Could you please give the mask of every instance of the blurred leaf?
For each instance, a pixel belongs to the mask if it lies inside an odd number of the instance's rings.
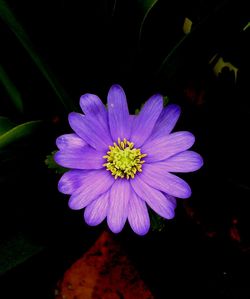
[[[113,1],[112,12],[112,16],[116,15],[115,14],[117,4],[117,0],[115,0]]]
[[[178,60],[178,56],[182,57],[181,56],[180,51],[181,51],[181,47],[189,36],[192,34],[188,34],[181,37],[180,39],[167,55],[164,59],[160,66],[159,71],[160,72],[164,70],[164,72],[169,74],[170,77],[174,71],[175,73],[177,70],[177,65],[176,60]]]
[[[250,26],[250,22],[249,22],[244,26],[243,31],[246,31]]]
[[[189,34],[191,31],[193,22],[192,24],[192,21],[188,18],[186,17],[184,20],[183,28],[183,32],[186,34]]]
[[[14,127],[9,129],[9,130],[4,132],[0,137],[0,149],[1,149],[12,143],[29,135],[34,132],[41,123],[41,121],[30,121]],[[8,123],[6,120],[6,125],[8,125]]]
[[[157,231],[159,232],[164,231],[164,230],[166,227],[166,220],[154,212],[153,210],[149,209],[149,213],[151,226],[151,230],[153,231]]]
[[[73,104],[68,97],[65,92],[63,88],[56,79],[56,78],[42,60],[37,53],[34,48],[27,34],[20,23],[18,21],[7,4],[4,0],[0,0],[0,17],[12,31],[15,35],[19,41],[28,53],[33,61],[36,65],[42,74],[46,79],[66,109],[70,111],[74,110]]]
[[[13,123],[6,117],[1,117],[0,115],[0,136],[4,133],[6,132],[15,126],[14,123]]]
[[[21,112],[23,112],[23,104],[21,96],[19,92],[8,76],[7,74],[1,65],[0,66],[0,81],[3,85],[7,92],[10,98],[17,109]]]
[[[40,245],[36,244],[35,244],[27,237],[22,233],[17,233],[16,235],[7,240],[1,241],[0,244],[0,274],[2,274],[11,269],[26,261],[29,258],[33,256],[42,251],[44,247]]]
[[[163,105],[164,107],[167,106],[170,101],[168,97],[169,96],[164,96],[163,99]]]
[[[149,13],[158,1],[159,0],[137,0],[138,2],[139,7],[142,13],[142,21],[140,25],[139,36],[139,40],[141,39],[142,31],[145,21]]]
[[[233,64],[229,62],[225,62],[221,56],[220,58],[217,54],[210,60],[210,64],[211,64],[215,65],[213,67],[214,74],[218,77],[220,73],[221,73],[224,68],[228,68],[230,70],[228,71],[233,71],[235,80],[236,83],[237,78],[238,68],[233,65]]]
[[[140,111],[141,110],[137,108],[135,111],[135,115],[138,115]]]
[[[56,163],[54,159],[54,156],[57,151],[58,150],[56,150],[51,153],[51,154],[46,156],[45,164],[46,164],[48,168],[54,170],[55,172],[55,173],[59,174],[63,174],[68,171],[68,169],[61,166]]]

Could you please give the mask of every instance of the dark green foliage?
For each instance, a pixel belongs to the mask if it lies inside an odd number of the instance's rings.
[[[6,240],[2,240],[0,243],[0,275],[24,262],[33,256],[37,254],[43,250],[44,248],[43,246],[38,244],[34,243],[34,241],[30,240],[29,237],[24,234],[20,232],[17,233],[17,234]]]
[[[16,87],[12,82],[5,71],[1,65],[0,66],[0,81],[6,90],[8,94],[10,99],[13,103],[17,110],[18,110],[21,112],[23,112],[23,102],[20,94]]]
[[[43,60],[36,51],[26,32],[23,27],[19,22],[12,11],[4,0],[0,0],[0,17],[6,24],[15,35],[18,40],[24,48],[41,73],[45,78],[48,82],[55,93],[65,107],[65,108],[70,110],[74,108],[74,107],[65,92],[63,88],[59,83],[56,77],[52,73],[48,67]],[[9,91],[13,99],[13,93],[16,93],[16,91],[10,89],[14,86],[9,86],[11,82],[8,82],[6,77],[5,81],[6,87]],[[18,108],[20,105],[20,100],[15,95],[15,102],[18,102]],[[0,73],[1,75],[1,68]]]
[[[32,121],[24,123],[20,125],[14,126],[8,119],[4,117],[0,117],[0,127],[1,125],[0,132],[0,150],[17,141],[26,137],[34,132],[41,123],[41,121]]]

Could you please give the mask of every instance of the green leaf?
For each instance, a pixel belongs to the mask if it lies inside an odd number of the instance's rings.
[[[163,99],[163,106],[166,107],[169,103],[170,101],[168,96],[164,96]]]
[[[3,85],[7,92],[10,98],[17,109],[21,112],[23,112],[23,104],[21,96],[19,92],[8,76],[7,74],[1,65],[0,66],[0,81]]]
[[[224,61],[223,57],[220,57],[217,53],[216,56],[215,54],[211,60],[210,59],[210,64],[213,64],[213,71],[217,78],[220,74],[221,74],[224,68],[228,68],[231,73],[231,70],[234,74],[235,82],[236,84],[237,78],[237,77],[239,69],[234,65],[230,62],[228,61]]]
[[[243,31],[246,31],[250,26],[250,22],[249,22],[244,26]]]
[[[48,67],[40,57],[35,50],[26,32],[22,26],[18,21],[13,13],[7,4],[4,0],[0,0],[0,18],[2,19],[15,35],[16,37],[28,53],[30,57],[36,65],[42,74],[48,82],[61,102],[67,110],[71,111],[75,109],[72,102],[66,94],[63,88],[56,79],[56,77],[52,73]]]
[[[6,132],[15,126],[14,123],[13,123],[6,117],[0,117],[0,136],[4,133]]]
[[[2,149],[10,144],[19,140],[29,135],[34,132],[41,123],[41,121],[37,120],[39,121],[33,121],[27,122],[9,129],[10,130],[5,131],[5,129],[3,129],[1,130],[5,132],[1,135],[0,136],[0,149]],[[7,126],[8,124],[7,120],[5,124]],[[3,118],[1,118],[2,120],[3,122]]]
[[[185,42],[190,38],[191,32],[189,35],[185,35],[180,38],[180,39],[167,55],[164,59],[160,66],[159,71],[160,72],[164,70],[165,72],[169,72],[170,77],[172,74],[173,73],[177,71],[177,62],[179,57],[181,57],[181,52],[183,47],[184,49],[185,45]],[[182,50],[185,51],[185,50],[186,49]]]
[[[142,33],[142,30],[146,19],[148,15],[152,9],[158,1],[159,0],[137,0],[138,2],[139,7],[142,13],[142,20],[140,25],[139,34],[139,41],[140,41]]]
[[[51,154],[46,156],[45,163],[49,169],[51,169],[55,171],[55,173],[62,174],[68,171],[68,169],[63,167],[62,167],[55,162],[54,157],[54,156],[57,151],[58,150],[56,150],[51,153]]]
[[[165,230],[166,226],[166,221],[165,219],[161,217],[152,210],[149,210],[150,221],[151,225],[151,229],[152,231],[156,231],[161,232]]]
[[[26,260],[42,251],[44,248],[44,246],[36,244],[29,239],[25,234],[19,232],[14,236],[6,240],[0,242],[0,274],[2,274],[11,269],[26,261]]]

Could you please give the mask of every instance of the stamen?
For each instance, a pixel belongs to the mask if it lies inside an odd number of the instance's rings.
[[[109,151],[102,157],[108,161],[102,165],[117,179],[118,177],[127,179],[134,178],[137,172],[142,172],[142,164],[146,162],[141,159],[147,156],[147,154],[142,154],[140,149],[134,148],[134,143],[129,141],[124,138],[122,142],[120,138],[118,138],[118,141],[113,143],[113,146],[109,146]]]

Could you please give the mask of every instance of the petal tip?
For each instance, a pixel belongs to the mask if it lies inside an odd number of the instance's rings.
[[[121,85],[117,84],[113,84],[110,88],[110,90],[116,90],[114,89],[121,90],[123,91],[123,87],[122,89]]]
[[[116,234],[120,233],[123,229],[126,222],[127,221],[118,221],[114,219],[110,219],[109,214],[107,216],[107,224],[109,228],[112,232]]]
[[[192,147],[195,142],[195,138],[196,139],[193,133],[189,132],[190,131],[186,131],[183,133],[187,136],[185,137],[188,137],[186,142],[189,144],[189,148]]]
[[[71,127],[72,123],[73,122],[76,120],[77,117],[78,119],[79,113],[74,112],[70,112],[68,116],[68,121]]]
[[[136,229],[132,228],[135,233],[140,236],[145,236],[149,231],[150,226],[148,226],[138,229]]]
[[[155,104],[160,104],[163,108],[163,95],[159,93],[155,94],[148,99],[148,102],[157,105]]]
[[[201,168],[204,164],[204,160],[200,154],[196,154],[199,156],[198,161],[198,165],[197,168],[198,166],[197,170]]]
[[[124,100],[126,99],[126,95],[124,90],[119,84],[115,84],[111,86],[108,93],[108,103],[111,100],[113,100],[113,97],[119,95],[117,96],[122,97],[120,98]]]
[[[159,93],[155,93],[157,94],[154,94],[151,98],[162,100],[163,100],[163,95]]]
[[[65,183],[61,181],[63,180],[59,180],[58,184],[57,188],[58,186],[58,191],[64,194],[70,194],[67,192],[67,188],[65,188]]]
[[[183,191],[183,196],[180,198],[186,199],[191,197],[192,193],[192,191],[189,185],[187,185],[187,187],[185,191],[184,193]]]
[[[79,207],[75,202],[71,200],[71,197],[68,202],[68,207],[72,210],[79,210],[82,208],[79,208]]]
[[[53,158],[56,163],[60,165],[60,159],[61,153],[59,149],[54,155]]]
[[[169,214],[167,219],[169,220],[174,219],[175,215],[175,210],[173,209]]]
[[[112,232],[115,234],[117,234],[121,232],[123,228],[124,227],[120,228],[122,227],[117,227],[113,225],[108,224],[109,228],[111,231]]]
[[[80,101],[80,106],[84,105],[85,103],[84,104],[85,101],[90,99],[91,101],[91,98],[92,94],[88,93],[86,93],[80,96],[80,100],[79,103]]]
[[[62,136],[60,136],[56,138],[56,142],[55,142],[58,149],[60,149],[61,142],[62,140]]]
[[[81,203],[79,199],[79,196],[74,196],[74,192],[70,197],[68,201],[68,207],[72,210],[81,210],[83,207],[82,208]]]
[[[103,104],[101,100],[97,95],[89,93],[84,93],[80,98],[80,106],[85,114],[89,113],[87,112],[95,112],[95,109],[94,111],[90,108],[94,105],[94,107],[98,106],[100,110],[102,108]]]
[[[84,219],[87,225],[92,226],[97,226],[99,224],[96,220],[91,217],[91,215],[90,215],[85,212],[84,213]]]
[[[170,109],[177,114],[180,114],[181,112],[181,107],[177,104],[168,104],[166,108],[170,110]]]

